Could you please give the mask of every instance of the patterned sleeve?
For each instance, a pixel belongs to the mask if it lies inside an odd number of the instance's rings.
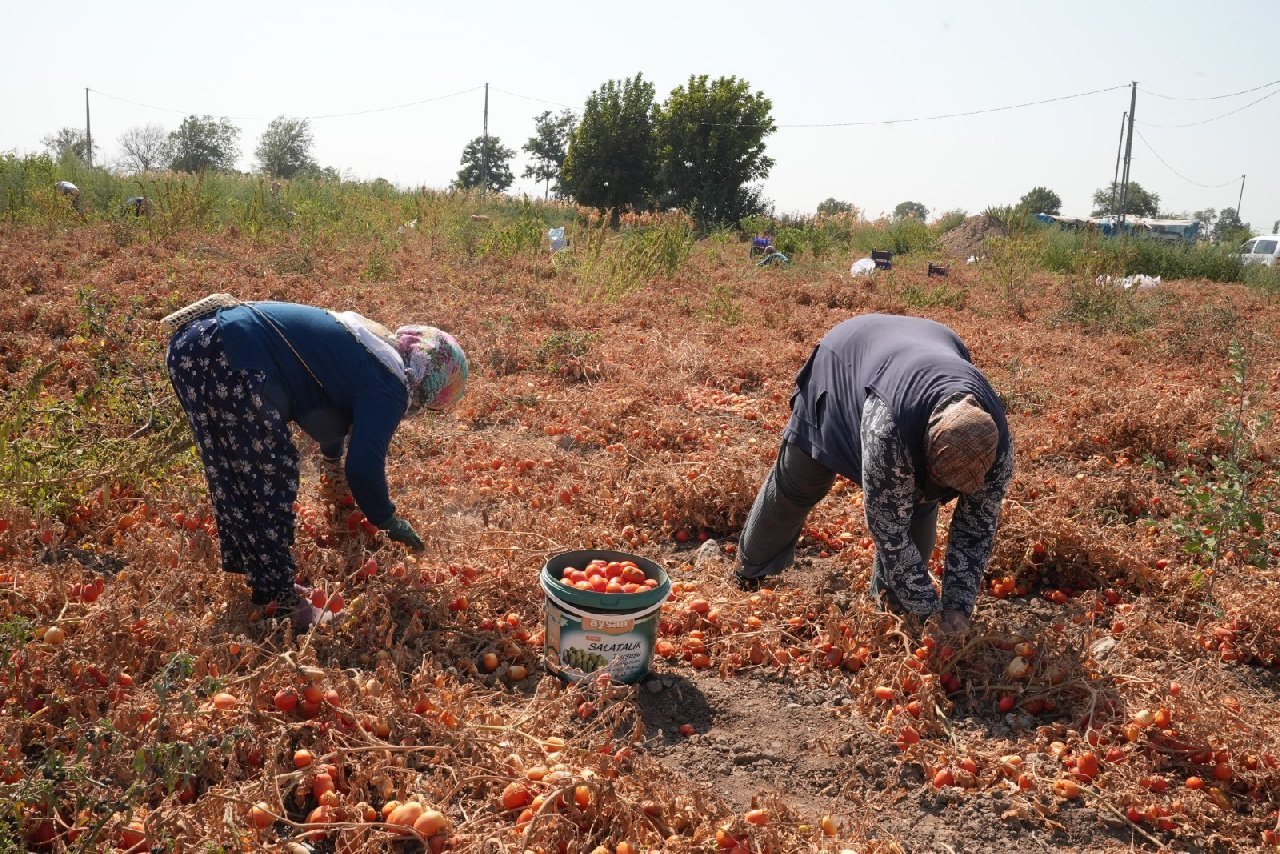
[[[1014,463],[1013,446],[1011,440],[1006,451],[997,458],[981,489],[971,495],[960,496],[950,527],[943,580],[942,607],[948,610],[959,610],[970,616],[974,609],[983,574],[991,555],[1003,498],[1013,473]]]
[[[866,519],[883,571],[883,580],[905,609],[925,618],[939,609],[938,598],[927,572],[927,556],[922,556],[911,537],[910,529],[914,506],[915,480],[914,463],[906,448],[888,407],[873,394],[866,398],[860,427],[862,450],[862,481]]]

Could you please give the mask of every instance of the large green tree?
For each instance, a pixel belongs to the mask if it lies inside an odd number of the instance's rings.
[[[515,180],[509,164],[516,152],[502,145],[499,138],[495,136],[481,136],[473,139],[465,145],[460,161],[462,166],[452,184],[459,189],[480,189],[499,193],[507,189]]]
[[[86,162],[91,149],[85,131],[70,127],[63,127],[56,132],[48,135],[42,139],[42,143],[53,160],[57,163],[71,157]],[[92,153],[96,155],[99,148],[96,143],[92,145]]]
[[[183,119],[179,127],[170,133],[168,139],[171,157],[171,168],[176,171],[189,172],[199,172],[207,169],[229,171],[234,169],[239,153],[238,145],[240,130],[227,119],[216,119],[209,115],[202,116],[190,115]]]
[[[895,208],[893,214],[894,219],[904,219],[909,217],[913,217],[923,222],[928,219],[928,208],[922,203],[911,201],[905,201],[898,204]]]
[[[855,206],[851,203],[831,197],[828,198],[819,203],[816,210],[817,214],[821,216],[831,216],[843,213],[847,213],[856,211]]]
[[[1159,212],[1159,195],[1148,191],[1136,182],[1131,181],[1128,186],[1127,198],[1124,211],[1127,216],[1156,217]],[[1105,216],[1119,213],[1112,206],[1118,207],[1120,203],[1120,186],[1113,183],[1099,189],[1093,195],[1093,216]]]
[[[568,140],[577,119],[571,110],[566,109],[557,114],[545,111],[535,118],[535,134],[522,146],[522,150],[531,156],[532,162],[524,168],[522,177],[544,182],[544,199],[553,191],[558,197],[561,193],[560,175],[567,152]]]
[[[561,183],[564,190],[581,204],[616,213],[625,208],[643,209],[652,206],[657,190],[657,148],[653,129],[654,87],[639,74],[622,81],[611,80],[593,92],[586,101],[581,120],[570,136],[567,152],[561,173]]]
[[[760,196],[746,186],[766,176],[775,161],[765,154],[764,138],[776,129],[771,116],[771,101],[761,92],[751,92],[748,82],[731,76],[711,81],[707,75],[691,75],[686,84],[673,90],[654,115],[659,162],[659,179],[663,189],[663,205],[683,208],[701,222],[712,224],[735,224],[743,217],[759,213]]]
[[[273,120],[262,134],[255,152],[260,166],[264,172],[274,177],[289,179],[299,172],[316,166],[311,154],[314,139],[308,119],[296,119],[280,116]]]
[[[1044,186],[1036,186],[1021,197],[1016,208],[1031,215],[1040,214],[1060,215],[1061,211],[1061,200],[1057,193]]]

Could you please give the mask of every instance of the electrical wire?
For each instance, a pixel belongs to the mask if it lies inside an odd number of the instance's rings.
[[[1009,105],[961,112],[897,119],[818,123],[775,124],[775,128],[819,128],[891,125],[966,117],[1013,110],[1070,100],[1129,88],[1129,83],[1061,96]],[[760,127],[769,125],[729,123],[702,123],[744,127]]]
[[[1280,83],[1280,79],[1248,89],[1230,93],[1218,95],[1201,97],[1182,97],[1166,95],[1154,92],[1140,87],[1139,91],[1152,96],[1168,100],[1181,101],[1205,101],[1218,100],[1233,97],[1240,95],[1247,94],[1265,89]]]
[[[1127,83],[1114,86],[1017,104],[953,113],[897,119],[819,123],[768,124],[749,124],[733,122],[701,122],[702,125],[745,127],[803,128],[820,128],[887,125],[930,121],[979,115],[1012,110],[1036,106],[1085,97],[1127,88],[1131,85]],[[516,97],[560,107],[571,108],[566,104],[519,94],[492,86],[491,89]]]
[[[563,108],[566,109],[574,109],[571,105],[526,95],[510,91],[491,85],[489,89],[510,96],[530,101]]]
[[[476,86],[465,90],[395,105],[346,112],[293,117],[306,120],[350,117],[403,109],[443,100],[478,91],[483,86]],[[175,109],[148,104],[107,93],[94,89],[89,89],[95,94],[118,101],[149,109],[185,115],[197,115],[192,111]],[[227,120],[247,121],[270,120],[275,116],[223,116]]]
[[[1138,137],[1156,158],[1160,162],[1175,175],[1185,181],[1198,187],[1206,189],[1220,189],[1234,184],[1242,178],[1235,178],[1217,185],[1207,185],[1189,178],[1179,172],[1175,169],[1166,161],[1165,161],[1144,136],[1135,127],[1135,132]]]
[[[1160,124],[1135,120],[1136,124],[1157,128],[1187,128],[1207,124],[1233,115],[1280,94],[1280,87],[1268,94],[1234,110],[1203,120],[1179,124]]]

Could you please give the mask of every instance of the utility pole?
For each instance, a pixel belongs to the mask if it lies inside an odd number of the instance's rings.
[[[1120,136],[1117,149],[1117,155],[1112,187],[1111,201],[1109,209],[1113,217],[1117,215],[1117,209],[1116,204],[1119,186],[1119,175],[1125,135],[1126,124],[1128,113],[1126,112],[1122,114],[1122,119],[1120,127]]]
[[[93,163],[92,140],[90,124],[89,88],[85,87],[86,136],[86,157],[87,165],[92,167]]]
[[[1246,176],[1247,175],[1242,174],[1237,206],[1236,213],[1241,222],[1243,222],[1243,220],[1240,208],[1242,201],[1243,192]]]
[[[1131,104],[1128,114],[1128,129],[1125,146],[1123,176],[1120,196],[1119,219],[1119,224],[1123,225],[1125,221],[1131,160],[1133,129],[1136,107],[1137,81],[1132,81],[1131,86]]]
[[[488,143],[489,86],[489,83],[485,82],[484,110],[482,153],[481,151],[482,192],[487,192],[488,186],[488,158],[489,154]]]

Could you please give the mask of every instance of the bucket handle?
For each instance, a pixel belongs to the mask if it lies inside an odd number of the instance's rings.
[[[543,585],[544,594],[552,603],[562,610],[580,618],[600,618],[602,614],[585,611],[564,602],[553,594],[547,587]],[[617,615],[618,619],[627,618],[635,620],[644,618],[661,609],[668,597],[664,597],[659,602],[639,612]]]

